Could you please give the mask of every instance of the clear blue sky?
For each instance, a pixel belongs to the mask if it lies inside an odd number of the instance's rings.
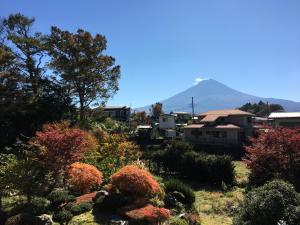
[[[108,48],[107,53],[115,57],[122,68],[122,77],[120,81],[120,91],[109,104],[130,104],[134,107],[147,105],[171,96],[193,85],[196,78],[213,78],[231,87],[247,93],[259,96],[282,98],[300,101],[300,0],[171,0],[71,0],[50,0],[46,1],[34,0],[0,0],[0,16],[4,17],[12,13],[20,12],[28,16],[36,18],[36,30],[48,33],[51,25],[72,31],[82,28],[94,33],[104,34],[108,40]]]

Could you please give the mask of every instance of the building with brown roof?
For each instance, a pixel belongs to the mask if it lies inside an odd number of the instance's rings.
[[[194,144],[217,145],[234,145],[238,146],[243,144],[246,139],[246,137],[252,135],[253,131],[252,120],[252,114],[250,113],[235,109],[230,109],[228,110],[218,110],[210,111],[203,113],[198,116],[198,123],[189,125],[184,128],[184,138],[185,140]]]

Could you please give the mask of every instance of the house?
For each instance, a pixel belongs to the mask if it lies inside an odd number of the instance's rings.
[[[163,114],[159,116],[159,128],[162,129],[175,129],[176,127],[176,125],[175,116],[170,114]]]
[[[215,145],[228,145],[241,146],[246,139],[246,137],[253,134],[252,117],[253,115],[250,113],[235,109],[230,109],[228,110],[218,110],[210,111],[203,113],[198,116],[199,120],[199,124],[193,124],[189,125],[184,128],[184,138],[185,140],[194,144]]]
[[[103,108],[103,111],[105,115],[119,121],[125,121],[123,122],[129,121],[130,116],[131,112],[131,108],[126,106],[108,106]]]
[[[269,118],[270,125],[271,125],[274,127],[281,127],[279,126],[288,127],[295,127],[299,126],[300,128],[300,112],[274,112],[270,114],[268,118]]]
[[[171,115],[175,116],[176,125],[177,124],[187,124],[189,120],[191,120],[192,117],[190,113],[186,112],[172,112]]]
[[[171,138],[176,137],[176,125],[175,116],[170,114],[163,114],[159,116],[159,128],[161,135],[167,138]]]

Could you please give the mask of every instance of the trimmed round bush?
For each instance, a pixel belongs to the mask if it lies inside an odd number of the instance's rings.
[[[52,191],[48,196],[48,198],[51,202],[51,206],[54,208],[56,208],[65,203],[72,202],[74,202],[76,198],[72,195],[70,195],[68,191],[64,191],[61,190],[57,191]]]
[[[103,183],[103,176],[101,172],[95,167],[91,165],[83,163],[78,162],[74,162],[76,163],[71,164],[70,169],[69,167],[68,174],[69,182],[74,190],[81,193],[87,193],[94,187]]]
[[[234,225],[277,225],[281,224],[288,225],[300,225],[300,198],[299,194],[295,191],[294,187],[290,184],[280,180],[275,180],[268,183],[261,187],[254,189],[248,193],[238,215],[234,219]]]
[[[117,190],[121,193],[127,195],[129,195],[139,197],[143,197],[156,194],[161,193],[161,189],[158,183],[147,170],[143,169],[140,168],[134,165],[130,165],[122,168],[114,174],[112,175],[110,183],[110,191],[114,191]]]
[[[78,204],[72,204],[74,205],[70,208],[70,212],[74,215],[77,216],[75,215],[80,215],[80,214],[90,211],[92,208],[93,207],[91,203],[82,203]]]
[[[54,212],[53,219],[55,222],[59,222],[60,224],[67,223],[73,218],[73,214],[70,211],[66,210],[63,210],[59,211],[55,213]]]
[[[175,199],[179,201],[182,203],[188,206],[192,206],[195,201],[195,196],[194,192],[191,188],[180,181],[175,179],[174,179],[167,181],[165,184],[165,192],[169,194],[170,193],[178,192],[182,194],[184,198],[178,197]],[[179,194],[178,196],[180,196]]]

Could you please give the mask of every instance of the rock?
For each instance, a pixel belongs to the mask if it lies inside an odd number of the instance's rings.
[[[112,225],[129,225],[129,222],[124,220],[111,220],[109,224]]]
[[[36,216],[37,225],[52,225],[53,223],[52,216],[53,215],[43,214],[39,216]]]

